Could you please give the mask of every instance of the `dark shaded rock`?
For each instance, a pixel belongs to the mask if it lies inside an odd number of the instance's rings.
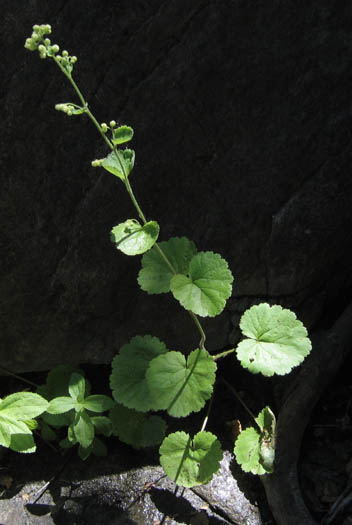
[[[352,43],[350,36],[351,8],[349,2],[311,1],[306,3],[263,1],[141,1],[131,2],[85,1],[31,2],[21,5],[3,0],[1,23],[1,180],[0,213],[1,278],[1,363],[14,371],[47,369],[61,362],[109,362],[121,344],[137,333],[151,333],[162,338],[171,348],[195,347],[199,337],[189,318],[170,297],[146,296],[135,285],[139,262],[116,252],[109,240],[110,227],[136,214],[117,179],[90,167],[91,159],[104,155],[103,145],[90,123],[58,114],[52,109],[56,102],[75,100],[71,90],[54,65],[40,60],[22,47],[34,23],[52,23],[53,40],[79,57],[75,77],[100,121],[113,119],[134,126],[137,161],[131,180],[147,217],[160,221],[162,241],[174,235],[191,237],[200,249],[218,251],[226,257],[235,276],[234,297],[273,299],[295,309],[312,326],[340,294],[351,295],[351,149],[350,59]],[[229,340],[229,316],[227,312],[209,323],[209,348],[223,348]]]

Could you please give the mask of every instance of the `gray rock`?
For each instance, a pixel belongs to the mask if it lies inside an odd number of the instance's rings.
[[[188,524],[197,525],[230,525],[234,523],[241,525],[262,525],[258,508],[248,500],[239,488],[230,471],[231,455],[225,451],[220,470],[209,484],[193,489],[185,489],[178,487],[166,477],[160,467],[148,466],[126,470],[126,457],[116,454],[110,455],[108,459],[90,460],[83,464],[78,460],[71,462],[61,474],[49,486],[46,479],[25,483],[14,497],[0,500],[0,522],[4,525],[38,525],[42,524],[89,525],[156,525],[162,523],[166,525]],[[111,469],[112,464],[115,474],[107,474]]]

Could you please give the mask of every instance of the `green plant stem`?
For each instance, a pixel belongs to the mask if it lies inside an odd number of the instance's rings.
[[[38,388],[39,386],[39,385],[16,374],[9,370],[5,367],[1,365],[0,366],[0,370],[8,375],[13,377],[23,382],[28,384],[33,387]]]
[[[229,350],[228,350],[212,356],[214,360],[216,360],[226,356],[236,351],[235,350],[234,348]]]
[[[124,182],[126,189],[135,208],[144,225],[148,222],[134,194],[130,183],[123,164],[121,161],[119,154],[116,148],[103,131],[99,123],[90,110],[88,104],[79,88],[69,72],[66,71],[55,55],[52,58],[60,69],[68,79],[82,104],[83,108],[85,108],[85,112],[91,120],[108,146],[115,154],[120,165],[124,178]],[[188,310],[189,314],[196,326],[201,336],[200,344],[200,348],[205,349],[204,344],[205,346],[206,335],[197,316],[192,311]],[[161,248],[156,243],[154,246],[166,263],[174,275],[177,273],[169,260]]]
[[[204,419],[200,432],[204,431],[206,427],[208,420],[212,405],[214,396],[212,395],[209,402],[206,417]]]
[[[260,428],[257,422],[256,421],[255,415],[253,413],[242,399],[237,392],[230,383],[229,383],[222,377],[220,377],[220,379],[234,395],[254,421],[256,425]]]

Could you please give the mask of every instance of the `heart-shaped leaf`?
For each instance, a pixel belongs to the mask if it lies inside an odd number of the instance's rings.
[[[177,274],[171,278],[171,290],[174,296],[181,304],[185,309],[190,310],[196,314],[202,316],[208,316],[212,317],[218,315],[224,308],[227,300],[231,294],[233,278],[226,261],[218,254],[211,252],[200,252],[191,259],[189,269],[189,276]]]
[[[152,399],[152,406],[154,410],[162,409],[166,409],[171,416],[178,417],[184,417],[193,412],[199,411],[210,397],[212,393],[215,377],[216,365],[213,359],[206,350],[198,349],[191,352],[186,361],[184,355],[180,352],[171,351],[159,356],[152,360],[146,373],[147,381]]]

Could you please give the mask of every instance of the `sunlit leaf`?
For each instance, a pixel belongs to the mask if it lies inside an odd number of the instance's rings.
[[[245,368],[254,373],[260,372],[267,377],[274,374],[283,375],[289,373],[293,368],[301,363],[311,350],[311,343],[307,335],[307,331],[302,322],[298,320],[293,312],[278,305],[270,306],[265,303],[253,306],[242,315],[240,326],[242,333],[248,337],[237,345],[237,357]]]
[[[134,166],[135,156],[135,152],[129,148],[124,150],[119,150],[111,152],[103,161],[102,165],[105,169],[119,178],[123,181],[125,181],[125,178],[129,176]]]
[[[136,255],[144,253],[152,248],[158,238],[159,232],[159,227],[157,222],[151,220],[142,226],[136,219],[129,219],[124,222],[114,227],[111,232],[111,239],[113,243],[115,243],[117,248],[127,255]]]
[[[192,412],[196,412],[200,410],[211,396],[215,379],[216,364],[207,351],[196,349],[188,356],[187,361],[184,355],[180,352],[171,351],[159,356],[152,360],[146,373],[146,376],[153,402],[152,405],[154,409],[163,409],[167,410],[169,414],[175,417],[183,417]]]
[[[128,142],[132,139],[133,135],[133,129],[129,126],[123,125],[113,130],[112,135],[112,141],[114,145],[119,145]]]
[[[181,304],[185,309],[190,310],[196,314],[202,316],[208,316],[212,317],[218,315],[224,308],[227,300],[231,294],[233,278],[226,261],[218,254],[211,252],[199,252],[190,260],[189,272],[188,276],[178,274],[172,277],[171,282],[171,290],[174,296]]]

